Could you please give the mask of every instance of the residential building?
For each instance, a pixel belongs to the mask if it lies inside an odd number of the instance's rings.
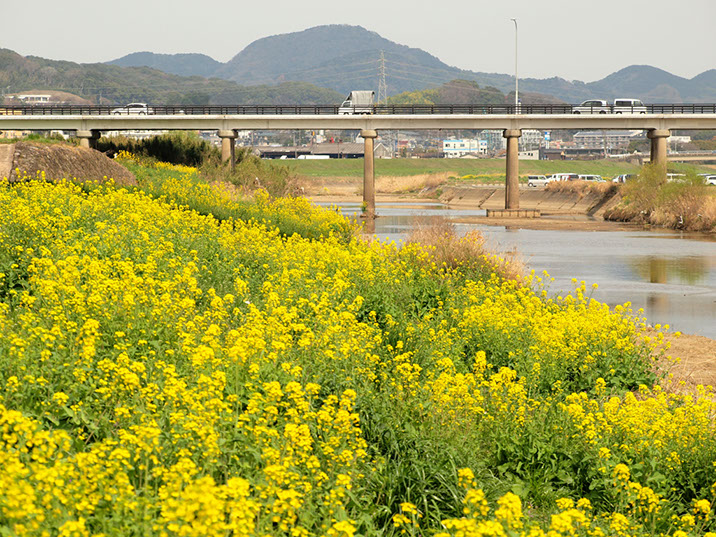
[[[443,153],[446,158],[459,158],[467,155],[484,154],[487,150],[487,143],[485,140],[467,139],[449,139],[442,142],[442,149]]]
[[[480,139],[485,141],[487,146],[487,151],[497,151],[502,150],[506,148],[506,140],[503,136],[503,130],[498,130],[482,130],[480,133]]]
[[[573,138],[577,148],[584,149],[595,149],[605,151],[609,153],[615,150],[621,150],[626,149],[631,140],[644,137],[643,131],[639,130],[616,131],[614,130],[599,130],[597,131],[582,131],[575,134]]]
[[[46,94],[19,94],[14,97],[21,101],[25,104],[40,104],[49,103],[52,95]]]
[[[543,141],[544,135],[543,131],[531,129],[522,129],[522,133],[518,140],[518,146],[520,151],[525,151],[538,150],[541,146]]]

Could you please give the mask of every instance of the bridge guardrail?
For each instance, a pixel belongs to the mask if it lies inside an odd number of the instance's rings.
[[[441,105],[373,105],[371,114],[412,115],[454,115],[501,114],[508,115],[517,113],[522,115],[537,114],[572,114],[579,105],[563,104],[523,105],[490,105],[472,104],[468,105],[450,104]],[[150,115],[338,115],[339,105],[204,105],[200,106],[188,105],[148,105],[147,110]],[[64,105],[45,104],[32,106],[22,105],[0,105],[0,115],[135,115],[130,112],[117,112],[118,105]],[[673,104],[666,103],[645,105],[648,114],[716,114],[716,104],[708,103],[684,104]]]

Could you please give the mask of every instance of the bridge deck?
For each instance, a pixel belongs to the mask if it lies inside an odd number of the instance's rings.
[[[716,129],[716,113],[667,113],[661,114],[478,114],[392,114],[370,115],[283,114],[273,115],[268,114],[146,115],[0,115],[0,130],[239,130],[341,129],[364,130],[492,129],[619,129],[683,129],[687,130]]]

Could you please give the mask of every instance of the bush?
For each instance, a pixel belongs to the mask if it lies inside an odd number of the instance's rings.
[[[258,189],[263,189],[272,196],[278,197],[296,195],[299,191],[296,181],[296,176],[290,172],[288,168],[265,161],[252,153],[250,148],[236,148],[235,165],[233,169],[215,159],[205,160],[200,169],[201,175],[210,182],[221,182],[228,183],[238,188],[240,193],[245,194]]]
[[[691,170],[687,170],[683,177],[667,182],[663,178],[663,174],[654,164],[644,165],[637,178],[624,184],[621,189],[623,199],[619,205],[605,212],[604,219],[611,220],[637,222],[693,231],[711,231],[716,229],[716,199],[701,177]]]
[[[218,161],[220,154],[219,150],[207,141],[202,139],[196,134],[192,132],[173,132],[168,134],[164,134],[141,140],[132,139],[125,136],[120,136],[108,138],[100,138],[97,143],[97,149],[113,156],[121,151],[125,151],[133,154],[153,158],[163,162],[192,166],[196,166],[213,159]]]

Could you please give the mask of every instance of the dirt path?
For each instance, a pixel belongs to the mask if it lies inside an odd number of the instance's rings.
[[[672,344],[667,354],[680,360],[669,368],[678,389],[680,384],[687,391],[698,385],[707,385],[716,386],[716,340],[696,335],[682,335],[678,338],[671,334],[666,336],[666,340]]]
[[[12,169],[15,146],[15,144],[0,144],[0,179],[6,178],[10,178],[10,173]]]

